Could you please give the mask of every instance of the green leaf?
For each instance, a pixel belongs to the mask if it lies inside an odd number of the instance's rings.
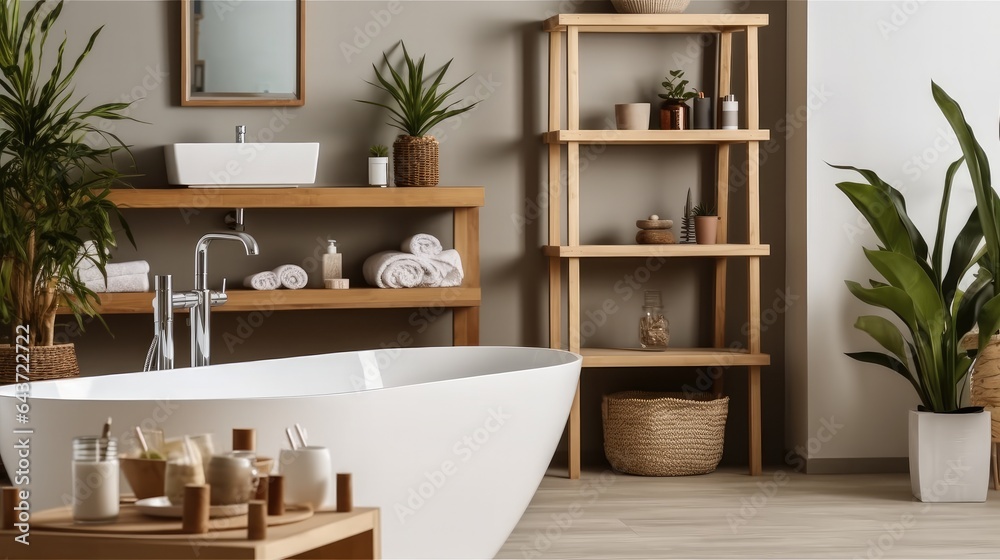
[[[892,201],[886,193],[873,186],[860,183],[843,182],[836,185],[847,196],[872,227],[878,239],[888,250],[897,252],[912,259],[916,254],[912,241]]]
[[[905,342],[903,337],[898,328],[894,324],[882,317],[878,316],[860,316],[855,323],[855,328],[864,331],[884,348],[892,353],[898,360],[904,364],[906,363],[905,349]]]
[[[978,320],[979,332],[979,351],[981,352],[989,342],[990,338],[1000,330],[1000,295],[996,295],[985,304],[980,311]]]

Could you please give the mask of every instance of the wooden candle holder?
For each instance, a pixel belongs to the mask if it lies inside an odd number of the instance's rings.
[[[267,513],[268,505],[265,501],[253,500],[248,503],[248,517],[247,536],[248,540],[265,540],[267,537]]]
[[[282,475],[269,475],[268,479],[267,502],[267,509],[268,515],[275,516],[284,515],[284,500],[283,481],[284,479]]]
[[[336,508],[337,512],[351,512],[353,508],[352,485],[351,473],[338,473],[336,477]]]
[[[0,512],[0,527],[4,530],[13,530],[16,522],[16,513],[15,509],[18,495],[18,488],[14,487],[3,487],[0,491],[0,508],[2,508],[2,512]]]
[[[254,498],[252,499],[266,502],[268,501],[269,475],[265,474],[260,474],[255,494]]]
[[[185,490],[182,523],[182,532],[186,534],[203,534],[208,532],[210,507],[210,485],[186,485]]]

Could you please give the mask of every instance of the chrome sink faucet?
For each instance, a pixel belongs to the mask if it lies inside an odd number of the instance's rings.
[[[170,369],[174,368],[173,323],[173,309],[191,309],[191,367],[210,365],[210,328],[211,308],[225,304],[229,300],[225,290],[225,280],[221,292],[209,290],[207,284],[208,250],[211,243],[216,240],[238,241],[244,244],[247,255],[259,255],[259,246],[252,236],[243,232],[228,233],[212,233],[204,235],[198,242],[195,249],[195,288],[191,291],[174,293],[172,289],[172,279],[171,275],[155,276],[156,295],[153,302],[154,312],[154,338],[144,366],[144,371]]]

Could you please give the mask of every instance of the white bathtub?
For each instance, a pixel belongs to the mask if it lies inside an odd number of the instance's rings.
[[[31,506],[34,511],[61,505],[71,488],[70,465],[72,437],[98,434],[107,416],[113,417],[113,434],[122,440],[135,425],[162,427],[167,436],[211,432],[219,449],[230,449],[232,427],[256,428],[259,455],[275,456],[287,444],[283,429],[299,421],[308,431],[310,444],[330,447],[335,472],[353,472],[355,505],[382,507],[383,555],[388,558],[490,558],[499,550],[527,506],[548,465],[564,427],[579,375],[582,358],[567,352],[533,348],[457,347],[351,352],[156,372],[101,376],[31,384],[29,424],[17,424],[13,385],[0,388],[0,453],[12,479],[16,474],[16,429],[31,427],[29,461]]]

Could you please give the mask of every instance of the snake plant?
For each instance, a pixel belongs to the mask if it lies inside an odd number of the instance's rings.
[[[73,79],[101,32],[96,30],[72,65],[64,66],[63,57],[68,40],[64,38],[55,54],[44,52],[49,33],[62,12],[63,2],[37,2],[21,17],[19,0],[0,1],[0,196],[0,321],[14,326],[29,326],[31,344],[52,345],[57,306],[67,304],[82,328],[82,315],[96,315],[94,293],[74,274],[79,249],[87,238],[94,241],[99,253],[89,258],[103,271],[107,260],[105,250],[117,242],[111,219],[115,218],[131,242],[132,236],[113,202],[107,199],[109,188],[123,177],[113,168],[112,155],[129,149],[113,133],[98,127],[98,120],[132,120],[123,113],[128,103],[109,103],[82,110],[82,100],[74,100]]]
[[[454,108],[461,100],[450,102],[448,100],[458,87],[467,81],[471,76],[467,77],[454,86],[439,93],[439,88],[453,60],[449,60],[443,67],[424,78],[425,55],[415,61],[409,54],[405,45],[401,42],[405,69],[402,74],[394,69],[386,53],[382,55],[390,75],[388,79],[373,65],[377,81],[368,83],[388,93],[395,103],[395,107],[384,103],[362,100],[356,101],[384,108],[390,112],[391,126],[398,128],[410,136],[422,137],[444,120],[465,113],[477,105],[478,101],[459,108]]]
[[[873,171],[846,166],[833,166],[858,172],[865,182],[843,182],[837,184],[871,226],[880,243],[877,249],[864,248],[865,256],[884,280],[869,280],[869,288],[849,280],[846,284],[853,295],[867,304],[891,312],[910,334],[905,338],[895,323],[877,314],[858,317],[855,327],[865,332],[888,352],[853,352],[846,355],[860,361],[884,366],[908,379],[918,394],[925,409],[937,412],[948,412],[961,407],[961,388],[974,360],[960,346],[960,339],[978,323],[981,331],[980,350],[1000,326],[1000,279],[995,268],[1000,250],[997,217],[1000,213],[1000,198],[991,187],[988,162],[958,104],[937,85],[932,83],[934,99],[959,139],[964,155],[949,166],[946,173],[934,245],[930,248],[907,214],[905,199],[900,192],[883,181]],[[944,267],[944,237],[954,177],[963,165],[969,169],[978,203],[952,245],[948,266]],[[976,276],[964,291],[958,285],[970,272]]]

